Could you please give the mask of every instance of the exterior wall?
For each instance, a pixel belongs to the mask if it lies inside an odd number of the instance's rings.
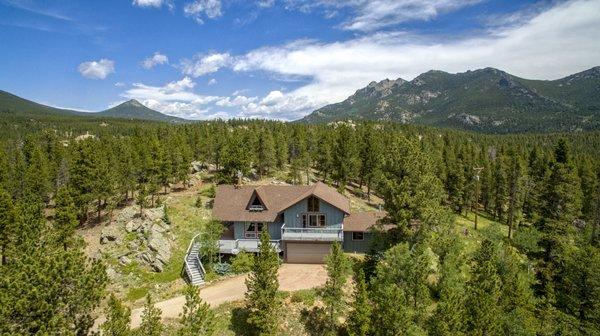
[[[267,227],[272,240],[277,240],[281,239],[281,228],[282,224],[281,222],[275,223],[268,223]],[[244,237],[245,225],[246,222],[234,222],[234,239],[245,239]]]
[[[284,221],[286,227],[291,227],[302,228],[302,213],[307,213],[308,203],[307,199],[304,199],[296,204],[289,208],[284,211]],[[344,212],[334,207],[328,203],[320,199],[319,206],[319,213],[324,213],[326,216],[326,226],[330,226],[337,225],[342,223],[344,218]]]
[[[344,232],[343,250],[346,252],[359,253],[366,253],[369,251],[370,245],[373,239],[373,234],[369,232],[364,232],[364,240],[360,241],[352,241],[352,232]]]

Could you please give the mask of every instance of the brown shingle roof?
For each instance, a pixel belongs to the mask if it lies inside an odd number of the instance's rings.
[[[273,222],[281,212],[309,196],[313,195],[319,198],[346,213],[349,213],[349,200],[334,189],[321,182],[318,182],[311,186],[289,186],[283,185],[244,186],[222,185],[217,186],[213,209],[213,216],[217,219],[223,221],[256,221]],[[255,191],[265,206],[266,210],[258,212],[252,212],[247,210],[248,203]]]
[[[373,212],[368,212],[352,213],[344,219],[343,226],[343,231],[353,231],[364,232],[376,224],[378,220],[384,218],[387,212],[381,211],[371,211]]]

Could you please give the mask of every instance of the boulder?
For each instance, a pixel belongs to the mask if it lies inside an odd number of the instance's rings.
[[[164,268],[162,263],[160,261],[156,260],[155,262],[151,264],[152,269],[156,272],[158,273],[162,272]]]
[[[117,230],[114,226],[108,226],[110,227],[106,227],[102,230],[100,238],[100,242],[101,244],[105,244],[109,242],[118,242],[119,240],[119,236]]]
[[[148,264],[152,264],[154,262],[154,258],[153,257],[150,253],[146,252],[144,252],[137,255],[137,258],[144,263]]]
[[[133,261],[130,258],[125,255],[124,255],[120,257],[119,258],[119,263],[122,265],[127,265],[131,263]]]
[[[127,232],[132,232],[137,231],[140,227],[140,223],[134,220],[130,220],[130,221],[126,223],[125,228]]]
[[[116,278],[118,274],[117,273],[113,268],[109,267],[107,267],[106,270],[107,277],[112,280]]]
[[[148,240],[148,246],[152,251],[156,252],[156,257],[162,261],[166,264],[171,256],[171,246],[170,242],[167,237],[166,237],[161,233],[157,231],[152,231]]]

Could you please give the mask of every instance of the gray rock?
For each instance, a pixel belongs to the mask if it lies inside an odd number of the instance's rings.
[[[132,221],[127,222],[125,226],[126,231],[128,232],[132,232],[137,231],[140,227],[140,223],[139,223],[134,220],[130,220]]]
[[[123,265],[127,265],[131,263],[133,261],[130,258],[124,255],[119,258],[119,263]]]
[[[151,264],[152,269],[156,272],[159,273],[163,271],[163,264],[159,261],[158,260]]]
[[[137,256],[138,259],[143,262],[147,264],[151,264],[154,262],[154,258],[151,254],[147,252],[143,252],[138,255]]]
[[[118,274],[113,268],[109,267],[107,267],[106,270],[107,277],[112,280],[116,278]]]

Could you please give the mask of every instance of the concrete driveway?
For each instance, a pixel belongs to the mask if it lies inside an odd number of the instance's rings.
[[[278,272],[278,277],[281,291],[293,291],[318,287],[324,285],[327,279],[327,274],[323,265],[309,264],[282,264]],[[200,295],[204,301],[215,307],[223,303],[243,299],[247,289],[245,283],[246,275],[240,275],[213,284],[202,288]],[[162,310],[162,319],[177,318],[182,313],[185,302],[185,296],[178,296],[155,304],[156,307]],[[143,308],[132,309],[131,320],[132,329],[140,326]]]

